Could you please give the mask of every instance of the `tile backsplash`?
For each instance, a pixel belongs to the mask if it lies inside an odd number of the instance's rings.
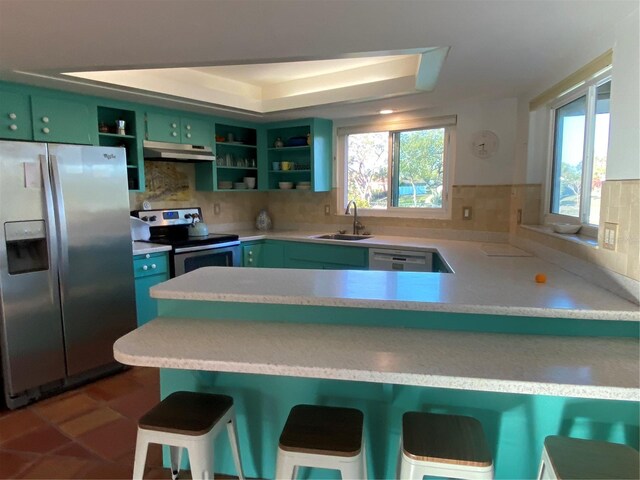
[[[541,217],[542,189],[540,184],[508,185],[459,185],[452,188],[452,219],[420,219],[373,217],[360,217],[367,231],[374,233],[417,235],[487,241],[506,241],[510,238],[532,241],[635,280],[640,280],[640,180],[605,181],[603,188],[600,234],[597,246],[575,243],[559,237],[521,228],[518,219],[524,225],[537,225]],[[276,229],[312,229],[320,231],[350,230],[352,217],[338,215],[335,192],[278,191],[274,192],[201,192],[195,190],[195,172],[192,164],[168,164],[164,162],[146,162],[147,192],[130,194],[131,209],[140,209],[143,200],[149,200],[155,208],[201,206],[206,223],[219,229],[252,229],[258,212],[264,208],[268,210]],[[617,248],[613,251],[603,249],[603,222],[618,224]],[[463,207],[471,207],[471,219],[463,219]],[[325,205],[330,207],[330,215],[325,214]]]

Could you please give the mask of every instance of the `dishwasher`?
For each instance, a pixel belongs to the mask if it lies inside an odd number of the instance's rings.
[[[398,271],[429,272],[433,272],[433,253],[424,251],[401,250],[391,249],[375,249],[371,248],[369,251],[369,270]]]

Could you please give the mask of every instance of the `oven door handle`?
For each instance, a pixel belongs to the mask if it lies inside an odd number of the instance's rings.
[[[240,245],[240,241],[232,241],[228,242],[212,244],[196,246],[191,247],[177,248],[174,249],[174,253],[176,254],[200,251],[212,250],[216,250],[221,248],[237,246]]]

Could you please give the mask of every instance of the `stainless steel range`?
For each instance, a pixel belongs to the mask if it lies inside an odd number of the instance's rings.
[[[204,235],[193,235],[201,230],[194,228],[195,222],[203,220],[201,209],[198,207],[152,210],[136,210],[130,214],[149,224],[151,236],[148,242],[162,244],[171,246],[170,257],[170,274],[172,278],[202,267],[213,266],[240,266],[240,243],[238,235],[212,233]]]

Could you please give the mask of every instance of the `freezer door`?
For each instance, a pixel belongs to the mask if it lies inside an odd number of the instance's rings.
[[[125,150],[121,148],[48,145],[56,206],[59,243],[59,278],[68,376],[73,376],[115,362],[113,356],[113,342],[136,327],[135,302]]]
[[[65,369],[62,328],[57,279],[55,225],[45,144],[0,141],[0,317],[3,376],[7,401],[30,389],[64,379]]]

